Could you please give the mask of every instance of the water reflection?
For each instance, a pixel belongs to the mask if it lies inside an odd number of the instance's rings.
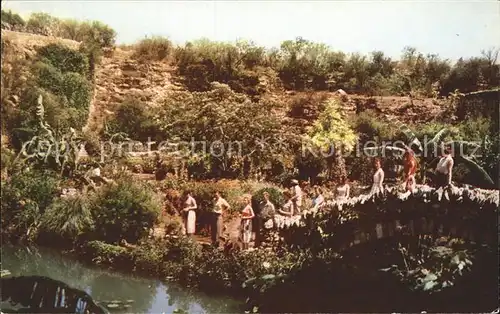
[[[2,269],[8,269],[13,276],[26,276],[33,275],[46,276],[63,282],[71,287],[85,291],[90,294],[96,302],[105,305],[110,303],[121,305],[115,308],[108,308],[111,312],[154,313],[171,313],[180,309],[189,313],[238,313],[238,302],[230,299],[215,298],[185,290],[173,284],[166,285],[157,280],[146,279],[85,266],[54,251],[45,249],[8,246],[2,246]]]

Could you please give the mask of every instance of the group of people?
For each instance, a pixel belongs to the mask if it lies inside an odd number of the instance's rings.
[[[445,147],[442,152],[442,154],[438,161],[434,174],[434,178],[433,183],[436,188],[449,186],[452,182],[452,173],[454,164],[454,160],[452,156],[450,147]],[[418,166],[417,161],[412,150],[408,148],[405,152],[403,156],[404,170],[403,168],[404,178],[404,183],[406,191],[414,191],[416,187],[416,181],[415,176]],[[376,158],[375,163],[376,171],[374,175],[373,186],[372,191],[374,192],[382,189],[382,185],[384,176],[384,173],[381,167],[380,160]]]
[[[263,200],[259,205],[258,216],[252,207],[252,199],[251,195],[245,195],[240,213],[241,222],[240,229],[240,239],[244,249],[248,248],[252,238],[252,224],[260,229],[265,221],[269,221],[276,215],[290,217],[301,214],[303,201],[307,194],[311,194],[313,210],[319,208],[325,201],[323,188],[316,186],[312,187],[311,193],[305,193],[300,186],[298,180],[294,179],[291,183],[290,189],[284,192],[285,204],[276,210],[275,205],[271,202],[269,192],[263,192]],[[229,211],[231,206],[222,196],[220,190],[214,194],[214,203],[212,212],[213,218],[211,225],[211,237],[213,245],[218,246],[224,230],[223,213]],[[437,187],[451,185],[452,170],[454,162],[449,148],[446,148],[437,165],[435,171],[436,175],[435,180]],[[190,191],[186,191],[184,195],[184,206],[182,210],[184,226],[184,230],[187,235],[194,235],[195,229],[197,203]],[[417,161],[412,151],[408,148],[403,156],[404,164],[404,183],[406,191],[414,191],[416,187],[415,175],[418,167]],[[384,173],[380,159],[375,157],[374,164],[373,184],[370,193],[379,193],[383,191]],[[338,202],[346,201],[350,196],[350,188],[347,177],[343,176],[336,188],[334,199]],[[260,233],[255,229],[257,239]]]
[[[288,217],[300,214],[303,203],[304,193],[297,179],[292,180],[290,190],[284,191],[285,203],[281,208],[276,209],[275,205],[271,201],[269,192],[263,192],[263,200],[259,205],[258,216],[252,207],[252,199],[251,195],[247,195],[243,196],[242,210],[240,212],[241,223],[240,228],[240,239],[244,249],[249,248],[249,245],[252,240],[252,226],[262,227],[264,221],[271,219],[276,215],[282,215]],[[211,235],[212,244],[218,247],[224,230],[223,217],[223,213],[229,211],[231,208],[230,204],[223,198],[220,191],[216,191],[214,196],[214,200],[212,212]],[[191,191],[184,191],[184,198],[183,207],[181,211],[183,220],[183,229],[185,234],[192,236],[195,232],[197,203]],[[348,198],[350,189],[346,178],[343,178],[340,185],[337,188],[337,200],[344,200]],[[318,208],[325,200],[322,189],[316,185],[313,189],[313,195],[312,202],[315,208]],[[255,219],[257,223],[252,223]],[[259,236],[257,231],[256,237]]]

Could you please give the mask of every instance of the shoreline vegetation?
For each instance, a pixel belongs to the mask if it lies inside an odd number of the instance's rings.
[[[246,298],[245,310],[252,312],[373,312],[458,311],[487,312],[495,309],[498,268],[495,253],[498,191],[499,152],[498,100],[500,81],[497,49],[484,50],[480,56],[451,62],[436,55],[425,55],[407,46],[397,61],[378,51],[370,55],[346,54],[301,38],[284,41],[279,48],[267,50],[247,41],[224,43],[203,39],[177,47],[164,37],[147,38],[130,47],[115,47],[116,32],[103,23],[63,20],[38,12],[25,21],[17,13],[2,11],[2,36],[6,29],[10,35],[2,37],[2,98],[1,185],[2,243],[12,241],[59,249],[86,263],[178,282],[189,288]],[[293,178],[304,184],[303,211],[312,208],[311,194],[315,185],[323,188],[325,202],[316,213],[308,213],[288,227],[265,230],[264,247],[241,251],[233,233],[244,195],[252,195],[251,206],[256,213],[266,191],[277,210],[285,205],[284,191]],[[219,145],[220,155],[195,147],[187,154],[179,147],[179,156],[159,153],[152,156],[133,156],[131,152],[110,153],[101,161],[102,142],[116,148],[131,140],[143,142],[169,139],[188,142],[193,139]],[[232,208],[223,215],[226,230],[224,248],[216,248],[196,240],[208,238],[214,195],[219,190]],[[455,147],[452,184],[443,191],[426,188],[436,183],[435,160],[441,157],[436,148]],[[418,187],[415,193],[401,194],[403,162],[399,153],[406,147],[422,151],[432,148],[430,155],[416,156],[414,179]],[[179,215],[184,191],[190,191],[196,200],[196,238],[183,237]],[[383,194],[363,197],[374,176],[372,162],[375,155],[381,157],[379,165],[385,172]],[[319,151],[328,151],[332,143],[349,152],[368,143],[378,143],[361,154],[318,155],[302,151],[304,142]],[[51,43],[42,40],[31,46],[8,38],[16,31],[51,36]],[[350,184],[350,198],[339,208],[333,193],[341,181]],[[241,143],[240,154],[230,154],[229,144]],[[158,93],[155,83],[169,87],[166,93]],[[444,231],[429,227],[430,222],[445,225]],[[74,46],[53,39],[64,38],[76,41]],[[402,147],[386,147],[386,143],[403,143]],[[396,221],[402,222],[400,227],[384,227]],[[353,241],[358,245],[345,249],[345,244]],[[272,138],[273,145],[260,141]],[[379,231],[390,236],[378,238]]]

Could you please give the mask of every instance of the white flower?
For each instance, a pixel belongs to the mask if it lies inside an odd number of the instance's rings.
[[[265,269],[266,267],[266,269],[271,267],[270,263],[266,261],[267,262],[263,262],[263,264],[262,264]]]

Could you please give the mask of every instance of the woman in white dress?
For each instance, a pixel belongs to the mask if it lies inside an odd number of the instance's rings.
[[[338,202],[342,202],[346,201],[349,197],[350,193],[350,187],[348,183],[347,184],[347,179],[346,177],[342,177],[340,181],[340,185],[336,187],[336,201]]]
[[[197,208],[197,204],[190,191],[186,191],[185,194],[186,199],[185,203],[185,207],[183,209],[183,213],[184,229],[186,235],[192,236],[195,232],[196,215],[195,211]]]
[[[374,162],[374,166],[376,170],[373,177],[373,183],[372,188],[370,194],[375,194],[382,193],[383,191],[384,172],[381,166],[381,162],[379,158],[376,158]]]
[[[452,171],[454,163],[453,157],[451,155],[451,150],[449,147],[445,147],[442,156],[439,161],[436,167],[436,181],[437,188],[441,187],[445,187],[451,185],[452,179]]]
[[[244,197],[245,206],[242,211],[241,214],[241,236],[243,245],[243,249],[247,249],[249,248],[249,244],[251,240],[252,234],[252,220],[255,216],[254,212],[251,206],[251,199],[248,195]]]

